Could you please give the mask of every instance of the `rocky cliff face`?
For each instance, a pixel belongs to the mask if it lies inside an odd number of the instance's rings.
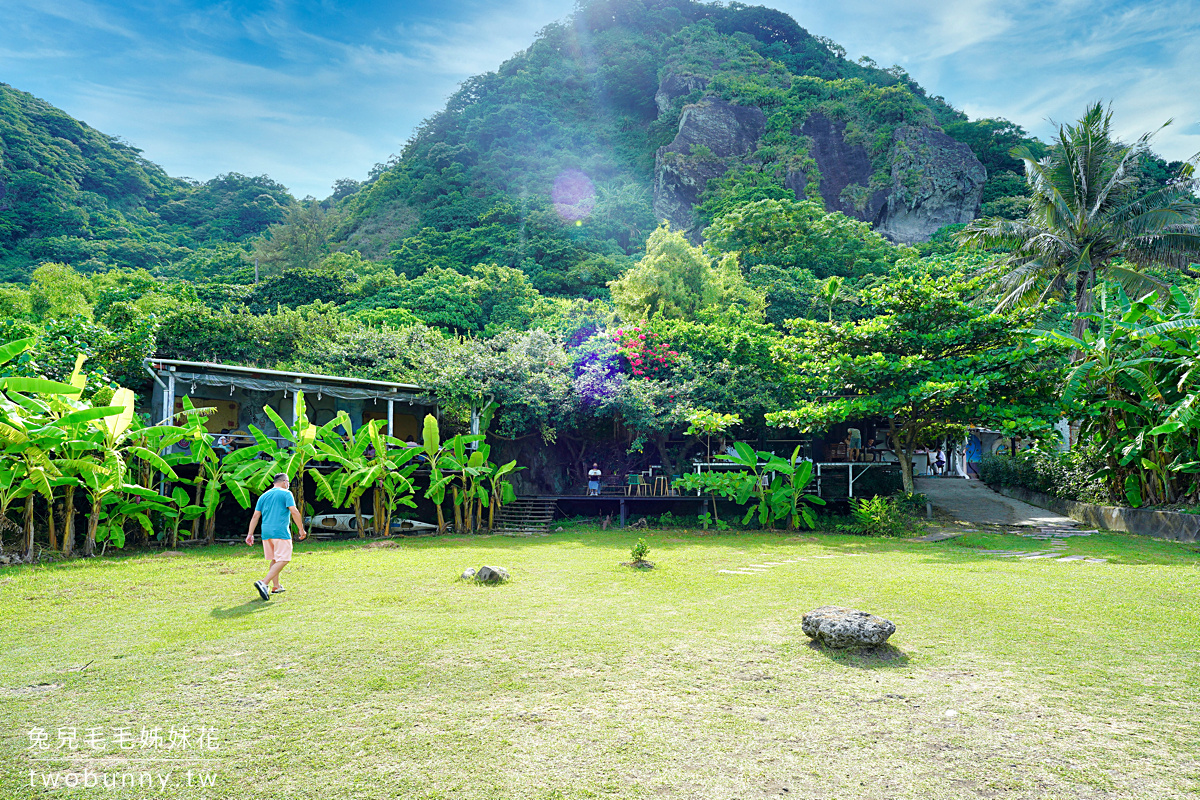
[[[669,112],[674,101],[695,91],[705,89],[709,82],[707,78],[693,75],[679,75],[673,72],[669,72],[663,76],[654,98],[660,118]]]
[[[895,131],[891,153],[892,183],[886,206],[876,227],[880,233],[895,241],[906,243],[927,241],[933,233],[945,225],[969,222],[978,214],[986,170],[966,144],[957,141],[937,130],[923,127],[902,127]]]
[[[671,144],[659,148],[656,154],[654,193],[654,211],[657,218],[669,221],[673,228],[690,229],[694,226],[693,210],[709,179],[720,176],[741,159],[754,152],[765,131],[766,117],[758,107],[737,106],[717,98],[706,98],[700,102],[683,108],[678,133]]]
[[[978,214],[986,171],[968,147],[933,128],[908,126],[897,129],[892,140],[890,181],[872,181],[874,172],[867,148],[846,140],[846,124],[815,112],[792,134],[809,139],[808,151],[820,174],[819,192],[827,209],[872,223],[877,231],[893,241],[904,243],[926,242],[935,231],[948,224],[968,222]],[[654,213],[677,228],[690,229],[694,226],[693,210],[710,179],[718,177],[753,153],[765,131],[766,117],[760,108],[737,106],[717,98],[709,97],[683,108],[675,141],[657,150],[654,191]],[[655,97],[661,114],[668,112],[674,100],[704,87],[703,79],[666,74]],[[785,183],[799,199],[805,198],[810,175],[798,171],[788,174]]]
[[[869,188],[873,172],[870,155],[863,145],[847,142],[845,136],[846,122],[832,119],[818,112],[810,115],[801,128],[793,129],[793,134],[808,137],[811,143],[809,153],[816,162],[820,176],[819,191],[827,209],[870,222],[877,222],[881,211],[887,204],[888,195],[886,189],[878,188],[873,191]],[[787,186],[793,190],[798,198],[804,198],[808,176],[801,172],[791,172],[787,178]]]

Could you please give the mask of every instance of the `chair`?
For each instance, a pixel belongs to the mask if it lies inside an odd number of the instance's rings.
[[[654,477],[652,494],[662,496],[667,495],[670,484],[668,477],[664,473],[659,473]]]
[[[640,496],[644,494],[645,489],[645,485],[640,474],[636,473],[627,474],[626,481],[626,496],[630,495],[636,488],[636,495]]]

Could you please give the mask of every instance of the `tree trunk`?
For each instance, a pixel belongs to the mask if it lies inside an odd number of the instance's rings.
[[[73,556],[75,532],[75,486],[67,486],[65,493],[64,502],[63,551],[64,556],[69,557]]]
[[[216,513],[214,512],[212,516],[205,518],[204,533],[207,544],[211,545],[215,543],[215,519]]]
[[[436,503],[436,509],[438,525],[438,532],[441,533],[445,532],[446,528],[445,520],[441,503]]]
[[[93,497],[92,506],[88,520],[88,526],[84,544],[83,555],[90,557],[95,555],[96,535],[101,508],[102,497],[98,495]]]
[[[1095,284],[1096,271],[1094,266],[1089,265],[1088,269],[1077,272],[1075,292],[1076,300],[1076,310],[1077,316],[1072,325],[1072,334],[1080,339],[1088,326],[1088,321],[1078,316],[1091,311],[1093,303],[1093,288]],[[1078,350],[1072,350],[1071,361],[1078,361],[1082,356],[1082,352]]]
[[[902,428],[896,428],[894,420],[889,420],[889,428],[888,435],[892,442],[893,449],[897,454],[900,460],[903,490],[910,494],[914,492],[914,485],[912,461],[912,454],[915,438],[911,431],[906,431]],[[909,433],[908,437],[901,437],[905,433]]]
[[[361,511],[361,496],[354,498],[353,507],[356,519],[356,527],[359,539],[366,538],[363,522],[363,517]]]
[[[459,496],[458,487],[452,488],[452,498],[455,528],[456,532],[462,532],[463,528],[463,509],[459,502]]]
[[[202,505],[202,493],[204,482],[203,478],[198,475],[194,499],[193,504],[197,506]],[[200,533],[201,517],[196,517],[192,522],[191,538],[195,540],[200,538]]]
[[[378,482],[375,487],[373,495],[373,530],[376,537],[383,536],[383,526],[382,522],[383,514],[383,491],[382,482]]]
[[[25,535],[25,541],[24,546],[25,552],[24,557],[26,562],[32,563],[34,559],[35,549],[34,522],[34,505],[36,494],[30,493],[26,498],[24,517]]]
[[[292,489],[293,495],[298,509],[302,518],[306,515],[305,498],[305,483],[304,464],[302,464],[299,471],[296,481]]]
[[[49,549],[56,552],[58,549],[57,533],[55,515],[55,509],[53,501],[53,495],[47,502],[48,508],[48,521]]]

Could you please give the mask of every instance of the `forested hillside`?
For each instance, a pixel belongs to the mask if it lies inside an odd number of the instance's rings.
[[[94,129],[33,96],[0,83],[0,281],[27,281],[33,265],[59,261],[89,272],[125,266],[158,271],[194,267],[198,251],[215,244],[243,242],[279,222],[296,202],[284,187],[264,176],[252,178],[230,173],[199,184],[171,177],[141,156],[139,149]]]

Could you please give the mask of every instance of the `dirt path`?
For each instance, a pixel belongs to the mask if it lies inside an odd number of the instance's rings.
[[[964,521],[975,524],[1040,527],[1045,526],[1074,526],[1078,524],[1075,520],[1060,515],[996,493],[979,481],[956,478],[916,478],[915,491],[925,494],[935,507]]]

